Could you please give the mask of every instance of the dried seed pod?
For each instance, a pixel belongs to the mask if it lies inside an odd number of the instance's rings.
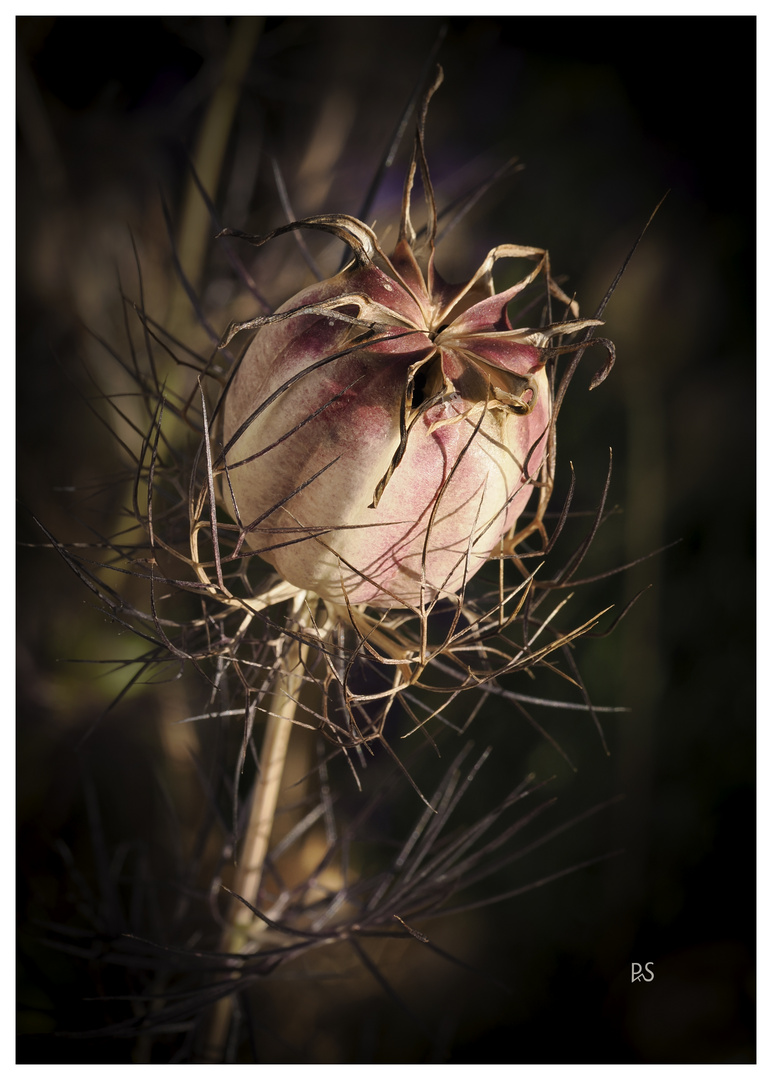
[[[544,251],[508,245],[494,250],[470,282],[450,287],[437,275],[432,254],[425,277],[407,240],[401,238],[390,260],[381,253],[373,232],[353,218],[308,219],[295,225],[329,229],[352,243],[356,260],[339,275],[302,291],[273,316],[252,321],[258,327],[223,404],[226,480],[249,546],[268,560],[287,581],[339,603],[418,607],[439,595],[455,593],[478,569],[525,508],[545,454],[550,418],[550,391],[545,369],[546,344],[552,333],[594,325],[593,319],[538,330],[511,328],[506,305],[546,266]],[[537,268],[508,291],[495,294],[489,273],[494,261],[503,256],[538,258]]]
[[[357,219],[339,214],[296,221],[260,239],[229,231],[258,245],[297,227],[329,231],[349,244],[355,259],[340,274],[303,290],[274,314],[233,328],[227,338],[247,327],[259,327],[226,394],[223,411],[225,494],[229,510],[241,524],[246,545],[273,565],[287,581],[336,603],[420,608],[439,596],[456,594],[515,524],[531,496],[548,444],[552,403],[545,364],[550,337],[598,323],[577,320],[578,309],[550,278],[547,254],[541,249],[507,244],[494,249],[469,281],[458,286],[445,283],[433,265],[436,212],[422,148],[426,97],[406,186],[399,240],[390,259],[383,253],[372,230]],[[507,312],[510,301],[542,272],[550,292],[571,309],[574,320],[540,329],[511,327]],[[418,263],[409,209],[416,160],[421,166],[430,216],[425,270]],[[510,289],[496,294],[491,274],[495,261],[506,256],[535,260],[536,268]]]

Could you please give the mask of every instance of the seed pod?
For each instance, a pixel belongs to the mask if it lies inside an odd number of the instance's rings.
[[[274,566],[285,580],[335,603],[420,608],[438,597],[457,594],[515,524],[532,494],[549,442],[551,405],[545,361],[551,336],[597,324],[597,320],[577,320],[578,309],[551,280],[545,250],[506,244],[494,249],[467,283],[451,286],[438,275],[434,263],[436,212],[423,149],[423,125],[429,94],[424,102],[404,196],[400,236],[391,259],[383,253],[371,228],[346,215],[319,216],[291,223],[262,238],[226,230],[258,245],[295,228],[331,231],[349,245],[355,258],[340,274],[301,291],[274,314],[232,328],[227,340],[244,327],[259,328],[227,392],[223,408],[223,490],[228,508],[242,528],[244,543]],[[550,293],[568,305],[575,319],[540,329],[511,327],[506,308],[514,297],[543,271]],[[425,270],[418,263],[409,206],[416,161],[420,164],[429,210]],[[494,263],[505,256],[535,260],[536,268],[510,289],[496,294],[491,276]]]
[[[272,233],[303,226],[331,231],[350,242],[356,260],[339,275],[304,290],[273,315],[245,325],[260,325],[223,403],[226,483],[250,548],[263,556],[287,581],[337,603],[419,607],[439,595],[456,594],[513,526],[529,499],[545,453],[550,419],[550,391],[545,369],[545,347],[551,334],[595,324],[594,319],[541,329],[512,329],[506,306],[546,265],[544,251],[507,245],[494,250],[468,283],[451,287],[436,274],[432,253],[425,277],[406,238],[401,238],[391,259],[384,257],[371,230],[357,220],[340,216],[308,219]],[[506,255],[539,259],[536,269],[506,292],[494,293],[490,271],[495,260]]]

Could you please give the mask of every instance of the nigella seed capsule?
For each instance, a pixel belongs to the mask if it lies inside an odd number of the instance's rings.
[[[551,336],[598,324],[596,320],[577,320],[578,309],[551,280],[545,250],[508,244],[494,249],[467,283],[452,286],[441,278],[434,266],[434,217],[430,222],[425,265],[419,265],[409,213],[410,191],[416,158],[424,164],[422,119],[404,198],[400,236],[391,258],[385,256],[371,228],[344,214],[322,216],[291,223],[263,238],[245,237],[258,245],[295,228],[323,229],[340,237],[352,248],[354,261],[338,275],[301,291],[274,314],[231,329],[228,340],[241,328],[258,327],[227,393],[223,413],[223,490],[228,509],[242,527],[244,545],[267,560],[287,581],[335,603],[420,608],[438,597],[457,594],[514,526],[532,494],[548,446],[551,418],[550,388],[544,361]],[[565,303],[575,318],[541,329],[512,327],[506,309],[515,296],[542,272],[551,293]],[[491,274],[496,260],[506,257],[527,258],[537,266],[512,288],[496,294]]]

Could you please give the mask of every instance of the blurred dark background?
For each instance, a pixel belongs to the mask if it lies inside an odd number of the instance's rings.
[[[484,712],[472,734],[495,742],[490,788],[517,782],[529,770],[551,777],[558,800],[545,831],[620,793],[623,801],[565,832],[511,880],[512,889],[604,852],[622,854],[437,930],[437,941],[510,987],[455,969],[398,957],[393,978],[422,986],[422,1031],[371,984],[357,995],[298,989],[286,1006],[304,1026],[303,1049],[265,1043],[265,1061],[751,1063],[755,1056],[754,341],[755,20],[751,18],[486,18],[450,18],[438,56],[446,75],[428,113],[427,152],[441,206],[515,155],[526,168],[493,187],[440,249],[439,266],[450,278],[470,273],[493,245],[509,242],[549,247],[554,273],[566,276],[586,314],[598,303],[656,204],[668,194],[606,312],[606,334],[616,342],[618,365],[602,388],[585,392],[599,354],[584,359],[560,420],[560,486],[566,489],[569,459],[577,471],[577,506],[595,507],[613,446],[612,516],[584,564],[588,576],[679,542],[621,576],[576,590],[577,620],[652,585],[610,638],[580,642],[576,659],[595,703],[631,707],[604,720],[608,757],[589,719],[579,713],[549,716],[550,730],[578,765],[575,773],[514,715]],[[118,280],[136,289],[129,228],[142,255],[147,305],[160,318],[178,318],[160,195],[180,215],[192,155],[211,96],[243,64],[214,199],[223,224],[263,232],[283,221],[269,158],[279,160],[297,216],[330,210],[356,214],[388,139],[444,24],[432,18],[121,18],[19,18],[18,23],[18,485],[22,542],[40,542],[28,510],[63,540],[77,537],[79,518],[119,464],[114,445],[82,403],[83,359],[100,364],[86,327],[113,339],[121,332]],[[170,760],[180,802],[194,799],[185,754],[168,730],[196,702],[196,682],[135,691],[118,704],[76,754],[75,747],[120,687],[117,678],[71,660],[110,658],[127,646],[53,552],[22,546],[18,559],[18,863],[20,938],[19,1061],[132,1061],[130,1043],[56,1037],[106,1022],[105,1006],[85,999],[131,992],[129,978],[40,945],[41,924],[74,918],[71,884],[56,845],[63,839],[81,874],[93,874],[93,828],[84,791],[91,791],[114,850],[157,831],[159,810],[149,793],[159,760]],[[368,218],[393,217],[404,174],[406,143]],[[210,310],[238,302],[217,280],[200,282]],[[653,963],[653,982],[631,982],[633,963]]]

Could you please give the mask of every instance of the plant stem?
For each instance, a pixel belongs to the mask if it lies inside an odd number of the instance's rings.
[[[243,85],[264,23],[264,17],[240,16],[234,20],[218,83],[208,106],[198,136],[192,164],[201,185],[212,200],[216,199],[223,161],[235,118]],[[213,232],[210,213],[191,174],[186,185],[178,234],[178,259],[182,272],[195,290],[199,289],[207,250]],[[165,326],[170,333],[176,334],[190,321],[190,303],[181,280],[177,279],[170,297]]]
[[[242,852],[235,874],[232,891],[257,906],[257,900],[270,841],[298,696],[302,687],[304,662],[309,647],[293,639],[283,659],[270,702],[260,758],[259,775],[255,783]],[[233,1013],[233,994],[217,1001],[211,1012],[202,1053],[203,1060],[211,1062],[222,1061]],[[256,920],[250,909],[234,897],[229,907],[228,922],[221,939],[220,952],[240,953],[249,940]]]

